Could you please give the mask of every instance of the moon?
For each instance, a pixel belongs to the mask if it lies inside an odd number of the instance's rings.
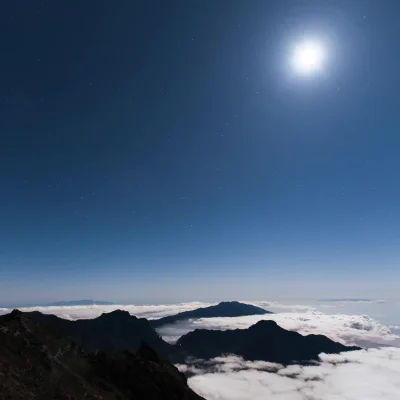
[[[304,41],[295,46],[292,59],[292,66],[295,71],[299,74],[304,75],[308,75],[313,74],[321,70],[323,66],[325,58],[325,50],[323,46],[319,42],[308,40],[310,41]]]

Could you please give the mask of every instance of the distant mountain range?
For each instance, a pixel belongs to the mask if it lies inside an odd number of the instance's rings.
[[[158,328],[164,325],[175,323],[179,321],[197,318],[229,317],[235,317],[253,315],[271,314],[271,312],[259,307],[235,301],[229,302],[222,302],[216,305],[183,312],[173,315],[150,321],[153,327]]]
[[[188,387],[185,376],[147,345],[142,343],[135,354],[126,351],[114,354],[100,352],[88,353],[67,338],[62,336],[52,327],[39,322],[36,314],[22,313],[16,310],[11,313],[0,317],[0,398],[11,400],[33,399],[48,400],[101,400],[128,400],[135,399],[164,400],[204,400]],[[108,322],[111,330],[113,322],[118,323],[118,317],[122,318],[120,328],[124,328],[126,318],[120,314],[115,314],[103,322]]]
[[[101,301],[93,300],[89,299],[89,300],[66,301],[62,301],[49,303],[44,306],[78,306],[97,305],[112,305],[115,303],[105,301]]]
[[[261,320],[247,329],[240,329],[223,331],[199,329],[182,336],[177,343],[186,353],[197,358],[209,359],[227,354],[234,354],[242,357],[247,360],[260,360],[288,364],[295,362],[300,363],[312,360],[317,360],[320,353],[339,353],[344,351],[359,350],[359,347],[349,347],[333,341],[322,335],[310,335],[304,336],[296,332],[283,329],[273,320]]]

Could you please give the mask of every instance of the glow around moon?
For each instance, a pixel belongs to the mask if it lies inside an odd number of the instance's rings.
[[[323,46],[319,43],[314,41],[304,41],[295,46],[292,58],[292,66],[296,73],[303,75],[307,75],[315,73],[321,70],[323,66],[325,59],[325,50]]]

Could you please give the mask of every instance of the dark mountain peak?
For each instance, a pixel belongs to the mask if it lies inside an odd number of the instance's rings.
[[[276,328],[280,330],[281,329],[283,329],[273,320],[261,320],[249,327],[249,329],[253,330],[266,329],[271,329]]]
[[[17,309],[14,309],[11,313],[4,315],[0,316],[0,324],[7,325],[9,331],[19,332],[15,334],[18,334],[24,332],[29,332],[30,330],[29,326],[31,322],[28,318],[27,319],[24,313]]]
[[[133,319],[137,319],[136,317],[131,315],[128,311],[118,309],[110,312],[104,313],[103,312],[99,318],[116,319],[125,319],[125,320],[133,318]]]
[[[198,318],[228,317],[235,317],[253,315],[257,315],[270,314],[271,312],[259,307],[249,304],[243,303],[236,301],[225,301],[213,306],[199,308],[194,310],[182,312],[175,315],[169,316],[156,320],[151,321],[152,326],[159,327],[163,325],[170,324],[183,320]]]
[[[237,301],[223,301],[214,306],[206,307],[205,309],[212,308],[216,310],[220,309],[221,310],[227,310],[233,314],[238,313],[246,313],[246,315],[258,315],[272,313],[264,309],[250,304],[244,303]],[[247,314],[247,312],[251,312],[253,314]]]
[[[13,310],[9,315],[9,319],[11,320],[15,319],[16,320],[20,320],[22,316],[22,312],[21,311],[17,309],[13,309]]]
[[[210,307],[214,307],[217,309],[243,309],[247,308],[251,309],[254,307],[253,312],[254,310],[261,311],[259,310],[267,311],[265,310],[255,306],[237,301],[224,301]]]

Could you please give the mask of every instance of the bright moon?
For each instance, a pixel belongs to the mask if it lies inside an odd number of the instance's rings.
[[[301,74],[311,74],[318,71],[322,68],[325,55],[323,47],[319,43],[311,41],[306,41],[301,43],[295,47],[292,61],[294,70]]]

